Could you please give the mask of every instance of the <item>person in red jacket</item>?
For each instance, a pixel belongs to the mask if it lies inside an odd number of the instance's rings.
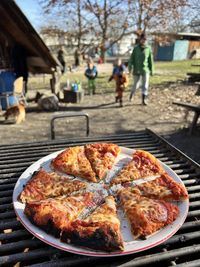
[[[115,63],[111,77],[109,78],[109,82],[114,79],[116,82],[116,98],[115,96],[116,104],[119,100],[120,106],[121,107],[123,107],[123,93],[128,83],[128,79],[126,71],[126,68],[124,64],[122,64],[122,62],[120,58],[118,58]]]

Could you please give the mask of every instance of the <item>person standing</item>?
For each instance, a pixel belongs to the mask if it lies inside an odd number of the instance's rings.
[[[108,82],[109,82],[114,79],[116,83],[115,98],[115,100],[116,104],[119,100],[120,106],[121,107],[123,107],[123,93],[128,84],[128,79],[125,65],[122,62],[120,58],[118,58],[115,63],[112,74],[109,79]]]
[[[79,67],[80,65],[80,59],[81,53],[79,49],[77,48],[74,53],[75,65],[75,67]]]
[[[128,67],[130,74],[133,69],[134,82],[133,87],[132,87],[129,100],[131,101],[134,94],[136,90],[139,86],[140,84],[140,80],[142,80],[141,88],[142,90],[142,103],[143,105],[147,105],[147,100],[149,85],[149,76],[154,74],[153,73],[153,55],[150,47],[146,43],[146,36],[143,32],[139,37],[139,42],[134,48],[132,52],[131,56],[129,60]]]
[[[62,73],[63,75],[65,71],[66,62],[65,64],[64,53],[64,52],[61,48],[58,52],[58,53],[57,57],[62,66],[62,71],[61,69]]]
[[[96,83],[95,81],[97,77],[98,73],[96,66],[95,67],[93,63],[90,59],[88,62],[87,69],[85,71],[85,76],[87,77],[88,81],[88,91],[89,95],[95,94],[96,87]]]

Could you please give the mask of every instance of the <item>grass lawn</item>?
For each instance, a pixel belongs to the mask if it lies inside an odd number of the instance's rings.
[[[151,79],[151,84],[155,84],[154,85],[163,83],[164,82],[175,82],[178,80],[187,80],[187,76],[186,73],[189,72],[200,72],[200,67],[194,67],[190,65],[197,63],[200,64],[200,60],[195,60],[197,59],[193,60],[174,61],[170,62],[155,62],[155,74]]]
[[[153,77],[152,75],[150,82],[151,86],[154,85],[161,85],[162,83],[175,82],[179,80],[186,80],[187,78],[186,72],[200,72],[200,67],[192,67],[191,64],[200,63],[200,60],[185,60],[183,61],[161,62],[155,62],[155,72]],[[108,83],[108,79],[112,72],[100,72],[96,81],[97,92],[113,92],[115,87],[114,81]],[[87,80],[84,75],[84,73],[76,72],[68,72],[62,76],[61,81],[62,84],[66,83],[68,78],[72,82],[77,80],[81,82],[84,89],[87,89]],[[38,77],[31,77],[29,80],[29,84],[30,88],[36,89],[45,88],[43,87],[49,88],[49,82],[50,76],[48,75],[42,76],[42,75]],[[132,83],[132,75],[130,75],[129,87]]]

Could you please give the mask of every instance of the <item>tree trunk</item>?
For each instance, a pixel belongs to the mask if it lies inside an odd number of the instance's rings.
[[[101,58],[104,64],[106,61],[106,56],[105,43],[104,45],[101,49]]]
[[[143,9],[143,5],[139,0],[139,14],[138,23],[137,27],[140,32],[142,29],[142,21]]]
[[[78,0],[77,3],[77,8],[78,24],[78,48],[80,51],[81,47],[81,43],[82,31],[82,26],[81,13],[80,0]]]
[[[107,6],[107,0],[105,0],[104,3],[104,21],[103,25],[104,23],[103,32],[103,38],[102,42],[101,57],[104,64],[106,61],[106,52],[105,45],[107,38],[105,37],[107,37],[108,21]]]

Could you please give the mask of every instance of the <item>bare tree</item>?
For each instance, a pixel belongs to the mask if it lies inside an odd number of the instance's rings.
[[[152,32],[159,31],[168,30],[171,24],[178,19],[181,15],[181,8],[185,7],[186,6],[188,1],[186,0],[172,0],[174,1],[168,0],[129,0],[129,6],[131,10],[133,15],[129,20],[133,20],[137,26],[137,30],[140,31],[154,31]]]
[[[86,4],[85,6],[87,11],[91,14],[94,19],[93,23],[95,27],[93,31],[99,44],[101,51],[101,56],[104,62],[105,60],[105,53],[107,49],[108,49],[116,43],[123,38],[123,36],[127,35],[134,32],[133,28],[128,23],[128,19],[131,14],[129,6],[128,1],[112,0],[104,0],[100,1],[96,0],[86,0]]]
[[[87,31],[87,26],[85,22],[84,21],[84,1],[82,0],[40,0],[40,4],[41,4],[46,14],[52,15],[52,17],[56,18],[55,24],[59,22],[57,21],[62,21],[62,26],[60,26],[63,32],[68,38],[72,38],[77,45],[78,48],[81,52],[83,44],[83,42],[82,41],[84,37],[88,30]],[[46,28],[50,28],[52,27],[48,27]]]
[[[188,18],[187,20],[188,24],[187,24],[190,30],[194,32],[200,33],[200,1],[198,0],[188,0],[189,2],[189,12],[186,14],[188,14],[187,18]]]
[[[40,0],[41,3],[44,9],[47,14],[53,14],[57,20],[63,20],[60,24],[63,31],[68,37],[75,41],[80,51],[83,51],[87,46],[99,47],[101,51],[101,56],[104,61],[105,59],[105,52],[116,43],[122,39],[123,37],[132,33],[139,33],[142,31],[156,32],[157,31],[169,31],[184,29],[186,23],[183,14],[198,3],[198,0],[123,0],[125,1],[117,0]],[[197,17],[193,16],[193,21],[196,21]],[[187,23],[191,23],[188,19]]]
[[[185,5],[179,8],[179,16],[175,17],[171,22],[169,25],[169,31],[172,32],[185,32],[183,31],[192,32],[200,32],[200,1],[198,0],[187,0]]]

